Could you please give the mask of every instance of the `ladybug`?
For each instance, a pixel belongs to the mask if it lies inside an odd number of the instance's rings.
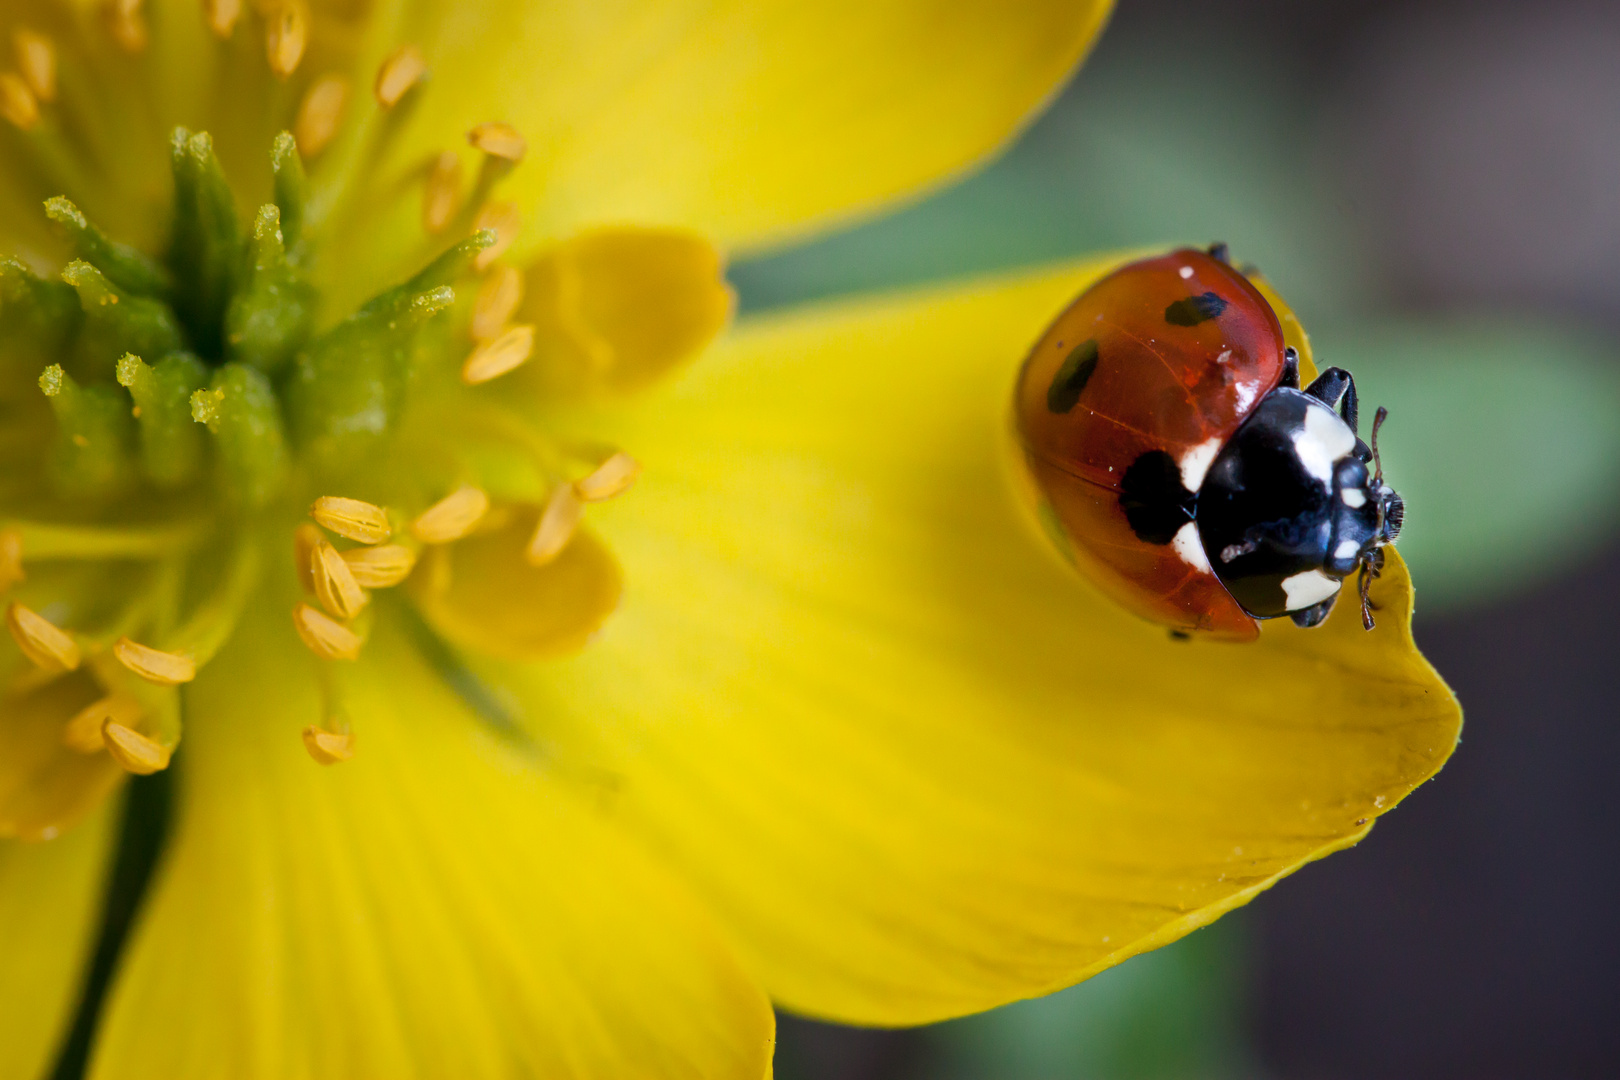
[[[1239,642],[1258,638],[1258,621],[1286,616],[1303,628],[1324,622],[1349,575],[1358,570],[1363,624],[1374,626],[1367,587],[1403,524],[1404,502],[1383,480],[1376,437],[1387,411],[1379,408],[1368,444],[1358,436],[1358,400],[1353,377],[1331,367],[1301,390],[1298,352],[1286,345],[1279,316],[1254,283],[1228,263],[1224,244],[1206,251],[1184,249],[1124,266],[1085,290],[1050,326],[1020,369],[1013,420],[1044,525],[1067,557],[1123,606],[1184,636],[1192,632]]]

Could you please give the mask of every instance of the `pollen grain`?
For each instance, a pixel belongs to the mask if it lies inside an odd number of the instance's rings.
[[[76,670],[82,659],[80,648],[70,635],[39,614],[19,603],[13,601],[6,609],[6,625],[19,648],[35,665],[46,671],[62,672]]]
[[[487,494],[477,487],[463,486],[440,500],[412,521],[411,530],[415,537],[425,543],[438,544],[453,542],[469,534],[489,511],[490,503]]]
[[[305,645],[323,659],[352,661],[358,659],[362,643],[360,637],[351,629],[307,603],[300,603],[295,607],[293,615],[295,628]]]
[[[194,680],[197,672],[196,663],[191,657],[182,654],[160,650],[137,642],[128,637],[121,637],[114,645],[112,650],[115,657],[123,666],[144,680],[160,686],[174,686]]]
[[[312,725],[305,728],[302,733],[302,739],[307,752],[314,761],[323,765],[331,765],[350,760],[354,755],[354,739],[352,734],[332,732]]]
[[[347,565],[355,581],[364,588],[387,588],[397,585],[410,575],[415,566],[416,556],[412,549],[399,545],[382,545],[375,547],[366,547],[351,549],[341,553],[342,559]]]
[[[389,540],[392,531],[384,508],[362,500],[337,496],[322,496],[315,501],[311,509],[311,517],[321,526],[336,534],[359,543],[374,544]]]
[[[167,768],[170,762],[172,751],[150,738],[125,725],[109,719],[104,724],[102,733],[107,751],[125,771],[138,775],[149,775]]]
[[[535,341],[535,326],[526,324],[511,327],[494,340],[479,344],[467,358],[462,369],[462,381],[468,385],[477,385],[490,381],[515,369],[525,363],[531,356]]]
[[[425,60],[421,52],[415,45],[407,44],[396,49],[380,66],[374,86],[374,94],[378,104],[385,108],[392,108],[418,83],[426,70]]]
[[[521,162],[526,153],[527,142],[510,124],[498,122],[478,124],[467,133],[468,142],[482,152],[515,163]]]
[[[299,151],[306,157],[312,157],[320,153],[336,136],[349,96],[349,81],[340,75],[330,74],[321,77],[312,84],[304,96],[295,119],[293,130]]]
[[[13,42],[19,70],[28,87],[41,103],[55,102],[57,91],[57,60],[54,45],[48,37],[25,27],[17,27],[13,32]]]
[[[637,461],[624,451],[618,451],[606,459],[591,473],[574,484],[580,499],[586,502],[602,501],[615,497],[629,488],[639,475],[641,467]]]

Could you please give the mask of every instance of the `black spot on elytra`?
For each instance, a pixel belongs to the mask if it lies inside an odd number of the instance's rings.
[[[1213,292],[1206,292],[1199,295],[1188,297],[1170,304],[1165,311],[1165,319],[1167,323],[1179,326],[1190,327],[1217,317],[1224,312],[1229,303]]]
[[[1098,343],[1093,339],[1077,345],[1063,362],[1048,389],[1046,401],[1050,412],[1062,414],[1072,410],[1096,368],[1098,361]]]
[[[1160,545],[1168,544],[1183,525],[1193,520],[1197,496],[1183,486],[1180,469],[1174,459],[1164,450],[1152,450],[1141,454],[1126,471],[1122,479],[1119,502],[1135,535],[1144,542]]]

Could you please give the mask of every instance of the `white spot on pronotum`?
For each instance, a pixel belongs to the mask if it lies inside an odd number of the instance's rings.
[[[1179,464],[1182,481],[1187,491],[1195,493],[1199,491],[1210,466],[1220,450],[1221,444],[1219,438],[1215,437],[1190,449],[1183,454]]]
[[[1180,268],[1179,275],[1182,279],[1189,279],[1193,276],[1194,272],[1193,268],[1189,265]]]
[[[1336,594],[1342,583],[1318,570],[1312,569],[1286,578],[1280,583],[1285,595],[1287,611],[1303,610],[1321,602]]]
[[[1366,504],[1366,495],[1362,490],[1354,488],[1344,488],[1341,493],[1341,498],[1345,505],[1352,508],[1359,508]]]
[[[1181,560],[1196,569],[1210,573],[1211,568],[1202,544],[1201,537],[1195,523],[1189,522],[1181,527],[1172,538],[1171,546]]]
[[[1292,436],[1296,453],[1307,472],[1327,486],[1331,485],[1333,464],[1354,450],[1356,437],[1346,423],[1330,409],[1323,405],[1313,404],[1306,411],[1303,428]]]
[[[1337,546],[1334,553],[1334,558],[1341,561],[1353,558],[1359,552],[1359,546],[1355,540],[1346,539],[1340,542]]]

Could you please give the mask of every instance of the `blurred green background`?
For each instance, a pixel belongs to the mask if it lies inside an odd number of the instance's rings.
[[[734,266],[744,316],[773,307],[1021,267],[1101,250],[1229,242],[1237,259],[1257,263],[1294,307],[1311,334],[1318,362],[1352,369],[1365,404],[1391,409],[1381,440],[1388,474],[1410,508],[1400,548],[1414,570],[1421,619],[1468,621],[1581,567],[1611,541],[1620,512],[1620,354],[1613,331],[1616,291],[1594,286],[1594,274],[1620,285],[1616,214],[1588,211],[1582,199],[1620,199],[1604,178],[1620,164],[1620,113],[1605,110],[1609,83],[1620,87],[1620,63],[1586,65],[1585,51],[1619,26],[1610,7],[1578,5],[1521,26],[1507,7],[1422,4],[1126,3],[1089,62],[1052,108],[987,169],[902,211],[798,249]],[[1247,911],[1066,992],[908,1035],[884,1035],[785,1021],[777,1073],[787,1080],[876,1077],[1029,1080],[1254,1076],[1276,1071],[1254,1042]],[[1564,87],[1587,66],[1605,83],[1598,93],[1578,81],[1541,103],[1519,85]]]

